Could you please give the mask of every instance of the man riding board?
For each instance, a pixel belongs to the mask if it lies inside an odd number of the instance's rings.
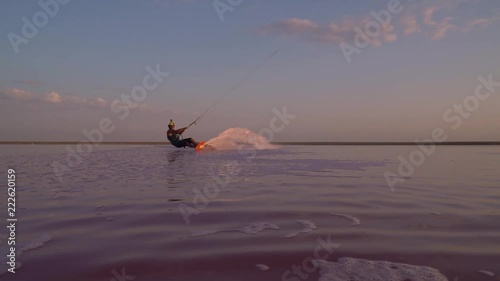
[[[170,122],[168,125],[169,128],[167,132],[167,137],[171,144],[174,146],[179,148],[188,146],[189,147],[196,148],[198,144],[193,138],[180,139],[180,137],[187,128],[188,127],[181,128],[176,130],[174,122],[170,118]]]

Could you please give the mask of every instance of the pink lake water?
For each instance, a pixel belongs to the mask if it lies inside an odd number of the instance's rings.
[[[138,281],[165,280],[341,280],[332,273],[343,271],[354,280],[376,280],[377,276],[395,276],[396,280],[444,280],[428,272],[437,273],[448,280],[499,280],[500,270],[500,146],[440,146],[413,173],[391,191],[383,175],[387,171],[396,172],[399,164],[398,155],[408,156],[416,146],[287,146],[245,154],[235,151],[219,151],[203,153],[166,146],[101,146],[64,173],[60,181],[54,172],[53,163],[68,164],[65,146],[2,145],[0,149],[0,166],[6,182],[7,168],[14,168],[17,176],[16,203],[17,224],[16,233],[18,267],[15,274],[6,271],[7,229],[0,231],[1,280],[23,281],[66,280],[134,280]],[[2,220],[7,226],[6,185],[4,183]],[[413,277],[398,277],[399,271],[405,271]],[[313,262],[318,254],[328,263]],[[339,258],[354,267],[340,266]],[[353,271],[364,276],[354,278]],[[492,272],[493,277],[479,271]]]

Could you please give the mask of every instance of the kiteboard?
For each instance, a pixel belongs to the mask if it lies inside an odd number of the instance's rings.
[[[196,147],[196,151],[201,151],[206,149],[208,145],[207,145],[205,141],[200,141]]]
[[[209,151],[217,150],[212,146],[208,144],[208,143],[204,141],[200,141],[196,147],[196,151],[208,151],[211,150]]]

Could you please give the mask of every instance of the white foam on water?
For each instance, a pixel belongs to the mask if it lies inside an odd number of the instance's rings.
[[[276,149],[277,147],[269,143],[267,139],[259,135],[254,133],[247,129],[241,128],[231,128],[226,130],[211,140],[207,141],[207,145],[212,147],[218,150],[227,150],[250,149],[256,149],[260,150],[267,149]]]
[[[258,222],[250,224],[250,225],[237,228],[223,229],[209,230],[192,232],[191,237],[196,237],[205,236],[222,232],[239,232],[247,234],[256,234],[265,230],[268,229],[278,230],[279,228],[277,225],[269,223],[263,222]]]
[[[359,219],[351,215],[347,214],[339,214],[331,213],[332,216],[336,216],[345,218],[351,221],[353,223],[349,224],[352,226],[356,225],[360,225],[361,224]]]
[[[16,254],[16,270],[21,269],[21,263],[19,262],[19,258],[23,252],[36,249],[41,247],[52,239],[50,235],[45,234],[25,244],[21,244],[17,249]],[[5,255],[0,257],[1,266],[0,269],[0,276],[6,273],[10,267],[7,264],[9,258]],[[0,252],[9,254],[10,245],[9,247],[0,247]]]
[[[253,223],[247,226],[242,227],[238,229],[237,230],[237,231],[248,234],[256,234],[265,230],[268,229],[278,230],[279,228],[277,225],[269,223],[263,222],[256,222],[258,223]]]
[[[296,222],[297,222],[303,226],[303,229],[287,234],[285,237],[289,238],[294,237],[301,233],[306,233],[310,232],[315,229],[317,229],[316,225],[312,222],[307,220],[296,220]]]
[[[269,270],[270,267],[266,265],[262,264],[256,264],[255,266],[259,269],[263,271],[265,271]]]
[[[493,272],[485,270],[478,270],[478,272],[489,277],[494,277],[495,275]]]
[[[27,251],[39,248],[43,246],[44,244],[48,242],[52,239],[50,235],[46,234],[44,234],[36,239],[29,242],[21,248],[21,251]]]
[[[196,237],[205,236],[218,233],[221,232],[226,231],[228,230],[206,230],[204,231],[198,231],[192,232],[190,236],[192,237]]]
[[[449,280],[436,269],[428,267],[388,262],[389,261],[374,261],[359,259],[344,257],[335,262],[330,262],[322,260],[314,260],[313,262],[320,270],[320,277],[318,281],[399,281],[405,280],[410,281],[447,281]]]

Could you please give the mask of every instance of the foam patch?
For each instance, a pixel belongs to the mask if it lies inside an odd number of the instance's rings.
[[[256,264],[256,267],[261,270],[264,271],[265,271],[269,270],[269,266],[268,266],[264,264]]]
[[[360,225],[361,224],[359,219],[351,215],[345,214],[339,214],[331,213],[332,216],[336,216],[345,218],[351,221],[351,226],[358,225]]]
[[[226,229],[210,230],[200,231],[194,232],[189,236],[194,237],[205,236],[222,232],[241,232],[247,234],[256,234],[265,230],[268,229],[278,230],[279,228],[277,225],[269,223],[263,222],[257,222],[250,224],[250,225],[237,228]]]
[[[36,249],[41,247],[52,239],[50,235],[45,234],[25,244],[21,243],[16,252],[16,271],[21,268],[21,264],[19,258],[23,252]],[[0,263],[2,264],[0,267],[0,275],[7,273],[8,265],[7,266],[8,259],[6,255],[0,257]],[[0,253],[7,253],[9,247],[0,247]],[[1,236],[2,238],[7,236]]]
[[[485,270],[478,270],[478,272],[486,276],[490,277],[494,277],[495,275],[493,272]]]
[[[47,234],[44,234],[38,238],[29,242],[21,248],[21,250],[22,252],[31,250],[39,248],[43,246],[43,245],[51,240],[51,236]]]
[[[317,228],[313,222],[306,220],[296,220],[296,222],[297,222],[303,226],[303,229],[287,234],[285,237],[289,238],[294,237],[301,233],[307,233],[312,231]]]
[[[449,280],[436,269],[428,267],[388,262],[389,261],[374,261],[359,259],[344,257],[335,262],[329,262],[322,260],[314,260],[313,262],[320,270],[320,281],[403,281],[447,281]]]

